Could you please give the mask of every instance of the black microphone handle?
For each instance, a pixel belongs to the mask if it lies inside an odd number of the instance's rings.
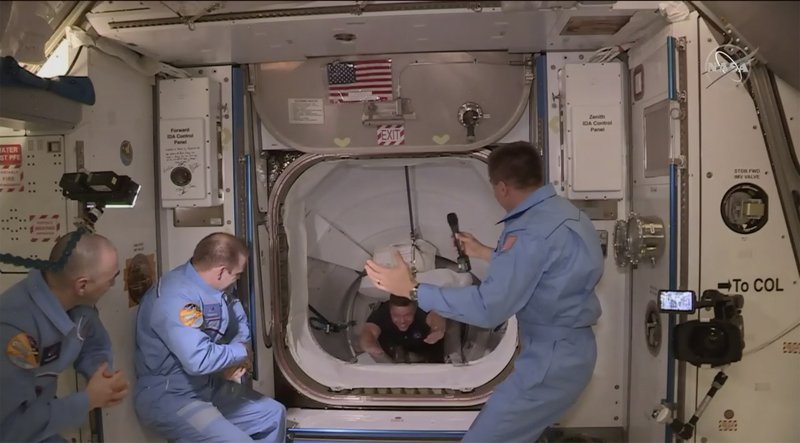
[[[447,213],[447,220],[452,232],[454,241],[458,255],[457,261],[459,266],[460,271],[465,272],[471,271],[471,264],[469,258],[466,254],[461,245],[461,243],[456,236],[460,232],[457,215],[454,213]]]

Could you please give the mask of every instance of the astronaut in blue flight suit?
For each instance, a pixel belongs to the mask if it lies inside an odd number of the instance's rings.
[[[283,442],[285,438],[285,408],[279,403],[235,382],[251,364],[250,331],[241,302],[223,292],[236,282],[246,266],[248,252],[246,244],[236,237],[225,233],[213,233],[199,242],[190,261],[163,275],[159,282],[144,295],[137,315],[135,363],[137,378],[134,394],[135,409],[141,423],[171,441],[200,442]]]
[[[25,442],[67,442],[59,434],[79,427],[86,422],[91,408],[115,406],[127,396],[128,384],[122,371],[112,371],[111,343],[94,305],[113,285],[119,272],[117,251],[107,238],[93,234],[83,234],[75,246],[62,269],[49,271],[31,270],[27,277],[0,295],[0,342],[4,348],[0,360],[0,441]],[[57,376],[71,365],[88,379],[87,389],[56,399]],[[57,261],[62,255],[73,232],[60,238],[52,248],[50,260]]]
[[[514,364],[514,370],[495,390],[463,438],[465,442],[533,442],[574,404],[591,379],[596,361],[596,344],[592,327],[601,315],[601,308],[594,290],[603,273],[603,256],[597,232],[589,218],[567,200],[557,196],[552,184],[543,185],[541,156],[528,142],[516,142],[493,149],[488,160],[489,177],[497,200],[507,212],[504,229],[495,249],[482,245],[470,234],[460,233],[458,237],[468,254],[490,261],[488,275],[480,285],[461,288],[443,288],[417,283],[400,255],[395,254],[395,267],[382,267],[370,259],[364,268],[377,287],[416,300],[421,308],[455,320],[487,328],[495,327],[515,314],[518,321],[520,353]]]

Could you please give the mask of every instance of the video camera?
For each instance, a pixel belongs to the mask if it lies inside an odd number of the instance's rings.
[[[705,364],[715,367],[724,365],[741,360],[744,347],[744,329],[741,311],[744,301],[742,295],[733,295],[723,294],[716,290],[711,289],[703,292],[702,297],[697,301],[694,291],[677,291],[663,290],[659,291],[659,307],[661,312],[691,314],[699,308],[714,308],[714,318],[707,320],[692,320],[676,325],[673,332],[673,350],[676,360],[685,361],[698,367]]]

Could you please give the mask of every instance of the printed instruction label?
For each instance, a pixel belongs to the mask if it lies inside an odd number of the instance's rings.
[[[739,180],[757,180],[761,178],[761,172],[760,168],[735,168],[733,174],[734,179]]]
[[[289,121],[290,124],[324,124],[324,110],[323,99],[301,99],[291,98],[288,99]]]
[[[176,165],[183,165],[191,170],[195,169],[203,163],[202,158],[204,142],[204,119],[200,118],[193,119],[167,120],[161,121],[164,126],[161,143],[163,159],[165,163],[164,167],[171,169]]]

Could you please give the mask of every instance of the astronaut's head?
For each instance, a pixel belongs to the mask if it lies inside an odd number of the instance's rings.
[[[389,304],[391,319],[394,325],[402,332],[407,331],[413,322],[416,314],[417,304],[407,298],[394,295],[390,295]]]
[[[49,286],[56,292],[67,296],[69,305],[94,305],[115,284],[116,278],[120,274],[117,249],[107,238],[97,234],[82,234],[69,255],[62,269],[45,271],[45,278]],[[66,251],[71,241],[77,233],[72,232],[59,238],[51,251],[50,261],[55,262],[59,261]]]
[[[488,160],[488,172],[496,200],[507,211],[511,211],[531,193],[543,184],[543,172],[541,156],[534,146],[527,142],[521,141],[502,145],[492,150]]]
[[[224,291],[234,285],[244,271],[247,265],[248,249],[246,243],[241,239],[228,233],[218,232],[209,235],[200,241],[196,247],[191,260],[192,265],[204,281],[217,290]]]

